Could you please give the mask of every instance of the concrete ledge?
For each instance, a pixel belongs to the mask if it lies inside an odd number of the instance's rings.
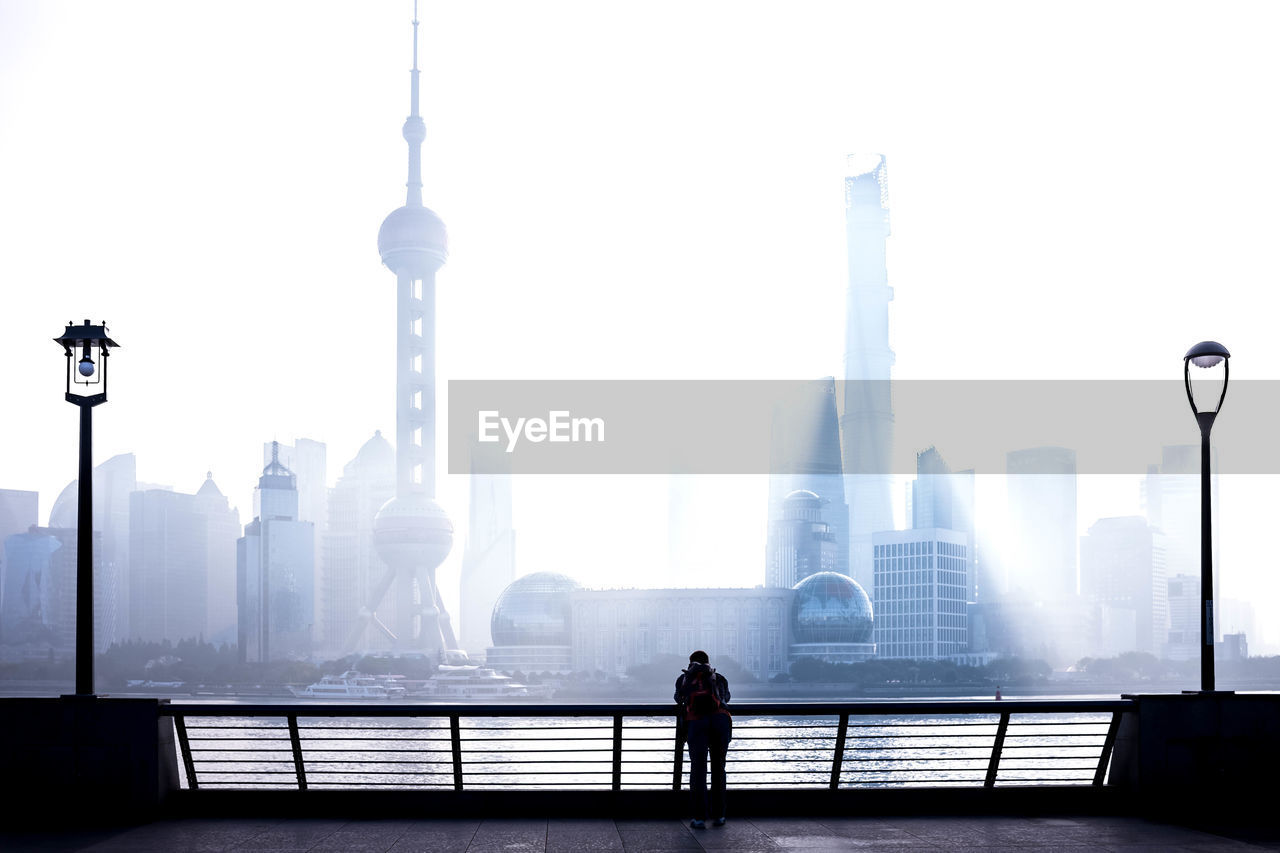
[[[178,791],[170,800],[165,814],[176,817],[394,817],[439,818],[546,817],[681,818],[689,812],[690,794],[686,791],[498,791],[218,790]],[[1113,815],[1130,813],[1130,797],[1120,789],[1100,786],[1038,787],[879,789],[731,789],[728,793],[729,811],[736,815],[765,816],[825,815],[866,816],[905,815],[1082,814]]]
[[[1280,764],[1280,693],[1243,694],[1219,692],[1125,696],[1136,701],[1136,713],[1124,715],[1117,737],[1109,784],[1133,793],[1143,814],[1176,816],[1190,808],[1203,815],[1210,811],[1224,815],[1243,813],[1258,792],[1273,789],[1276,769]]]
[[[58,810],[60,821],[143,820],[157,815],[166,798],[179,785],[172,721],[159,715],[160,700],[73,697],[0,699],[0,778],[6,779],[5,812],[10,823],[25,816]]]

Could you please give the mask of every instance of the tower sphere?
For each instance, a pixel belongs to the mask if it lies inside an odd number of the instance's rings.
[[[411,493],[407,495],[394,497],[384,504],[374,518],[374,541],[379,556],[391,568],[397,571],[415,572],[419,567],[434,571],[444,560],[452,548],[454,527],[444,511],[436,502],[423,494]]]
[[[871,643],[873,628],[873,614],[870,598],[858,583],[847,576],[833,572],[819,572],[804,579],[794,587],[795,593],[792,606],[792,629],[796,643]]]
[[[496,602],[491,617],[491,633],[495,646],[569,646],[571,642],[571,610],[570,593],[580,588],[576,581],[565,575],[546,571],[525,575],[508,585]]]
[[[428,208],[414,205],[406,205],[393,210],[384,220],[379,230],[377,240],[380,257],[385,265],[398,274],[403,270],[414,276],[422,276],[437,271],[447,258],[447,235],[444,223],[438,215]]]

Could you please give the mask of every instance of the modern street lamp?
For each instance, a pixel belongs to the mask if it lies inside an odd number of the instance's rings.
[[[109,349],[119,345],[107,335],[106,324],[93,325],[87,318],[81,326],[67,324],[64,334],[53,340],[63,346],[66,362],[66,400],[80,407],[76,598],[76,662],[75,695],[94,696],[93,543],[92,491],[92,408],[107,401],[107,368]]]
[[[1203,341],[1192,347],[1184,357],[1184,378],[1187,395],[1201,432],[1201,647],[1201,692],[1215,691],[1214,631],[1213,608],[1213,578],[1210,464],[1210,432],[1225,397],[1229,375],[1229,352],[1222,344],[1212,341]],[[1193,364],[1196,368],[1213,371],[1193,386],[1191,372]]]

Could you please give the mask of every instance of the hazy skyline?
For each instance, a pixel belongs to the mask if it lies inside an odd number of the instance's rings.
[[[887,154],[893,234],[888,243],[895,378],[1176,378],[1188,345],[1212,337],[1233,350],[1233,378],[1280,377],[1280,348],[1269,347],[1276,296],[1280,121],[1268,105],[1280,62],[1271,45],[1279,12],[1270,5],[1065,4],[1031,7],[1014,4],[611,5],[422,3],[424,198],[450,228],[451,256],[438,277],[438,380],[469,378],[812,378],[840,374],[846,280],[842,186],[846,153]],[[0,353],[6,392],[0,487],[41,491],[41,520],[75,470],[76,415],[61,399],[63,360],[50,340],[68,320],[106,320],[123,346],[112,366],[110,403],[95,414],[95,461],[135,451],[140,479],[194,492],[207,470],[247,518],[263,440],[309,437],[328,444],[330,482],[376,428],[393,435],[393,277],[377,260],[376,227],[403,198],[411,4],[0,2],[0,224],[6,237],[0,270],[10,309],[0,313]],[[518,571],[563,570],[587,584],[639,582],[665,561],[666,478],[529,478],[513,485]],[[1271,523],[1269,481],[1223,480],[1222,595],[1266,602],[1280,594],[1265,543],[1248,541]],[[709,529],[736,518],[760,523],[717,540],[703,584],[761,582],[765,528],[760,491],[709,506]],[[1138,512],[1137,480],[1081,479],[1080,530],[1102,515]],[[439,494],[460,532],[466,530],[466,478],[442,477]],[[655,534],[637,548],[616,548],[619,517]],[[462,551],[461,534],[440,578],[452,598]]]

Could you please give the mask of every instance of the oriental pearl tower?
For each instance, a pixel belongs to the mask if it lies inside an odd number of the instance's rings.
[[[374,546],[389,570],[371,592],[346,646],[354,650],[371,623],[391,641],[396,651],[421,653],[441,659],[458,645],[436,585],[435,571],[451,551],[454,525],[435,500],[436,455],[435,314],[435,274],[447,258],[446,228],[440,217],[422,204],[421,150],[426,128],[419,113],[418,24],[415,2],[410,113],[401,130],[408,145],[408,174],[406,202],[386,216],[376,237],[381,261],[395,274],[397,301],[396,328],[396,495],[380,508],[374,520]],[[392,627],[384,623],[376,612],[391,591]]]

